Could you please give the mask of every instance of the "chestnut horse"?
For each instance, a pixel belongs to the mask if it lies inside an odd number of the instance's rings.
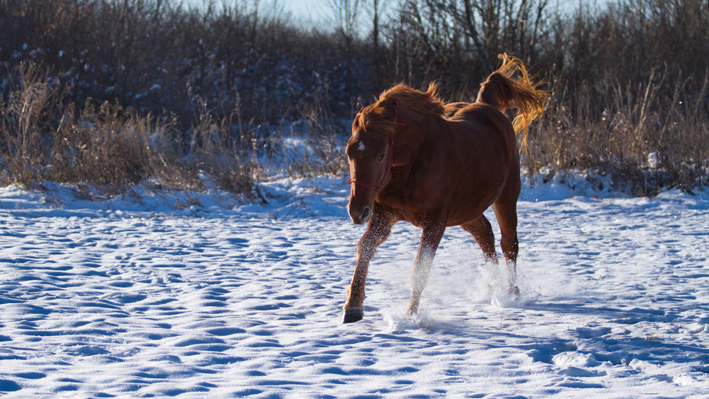
[[[514,279],[518,249],[516,204],[520,191],[520,172],[516,133],[522,131],[525,144],[528,124],[543,112],[548,92],[537,88],[542,83],[531,81],[521,60],[502,54],[503,64],[482,83],[475,103],[445,103],[437,96],[434,82],[425,93],[400,84],[385,91],[374,104],[362,109],[354,119],[351,137],[346,148],[350,170],[351,193],[348,210],[354,224],[369,224],[358,245],[356,265],[344,309],[344,324],[362,320],[368,266],[378,246],[385,241],[395,223],[404,220],[422,229],[422,236],[412,275],[412,292],[407,314],[415,316],[435,253],[446,227],[459,225],[471,234],[483,251],[486,261],[497,262],[493,230],[483,213],[491,204],[501,229],[501,246],[510,274],[510,294],[519,295]],[[517,108],[517,115],[512,124],[504,113],[507,108]]]

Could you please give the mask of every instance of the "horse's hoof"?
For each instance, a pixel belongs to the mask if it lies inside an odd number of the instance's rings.
[[[342,323],[344,324],[356,322],[362,320],[363,316],[363,312],[364,313],[362,308],[347,308],[349,309],[345,309]]]
[[[509,290],[509,295],[510,295],[516,300],[520,298],[520,291],[518,287],[516,286],[511,286]]]

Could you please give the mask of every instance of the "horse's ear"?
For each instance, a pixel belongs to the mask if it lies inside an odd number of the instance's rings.
[[[353,121],[353,135],[356,129],[364,128],[364,122],[363,118],[364,118],[362,113],[364,109],[363,107],[362,110],[359,111],[355,117]]]
[[[393,120],[396,118],[398,104],[396,99],[391,99],[385,108],[386,110],[385,118]]]

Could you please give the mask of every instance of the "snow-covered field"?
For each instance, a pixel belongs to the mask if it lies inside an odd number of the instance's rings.
[[[356,244],[365,228],[351,225],[345,211],[348,188],[340,178],[276,182],[265,187],[271,206],[237,205],[221,194],[176,197],[143,195],[141,201],[129,198],[100,203],[72,199],[69,190],[54,186],[51,196],[11,188],[0,189],[0,396],[11,397],[212,397],[475,397],[709,397],[709,197],[666,193],[657,198],[594,199],[551,184],[525,190],[519,205],[521,246],[518,279],[523,298],[517,303],[486,289],[504,280],[499,271],[486,269],[479,247],[459,228],[449,228],[438,252],[417,320],[403,319],[410,290],[409,277],[420,233],[416,228],[399,223],[370,266],[363,322],[341,325],[341,311],[354,264]]]

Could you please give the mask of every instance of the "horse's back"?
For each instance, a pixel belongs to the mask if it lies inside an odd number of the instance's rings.
[[[516,144],[514,139],[515,135],[513,126],[507,117],[496,108],[490,105],[482,103],[469,103],[463,106],[464,103],[456,103],[455,108],[451,108],[450,111],[456,110],[448,115],[448,119],[452,121],[465,121],[477,124],[485,125],[495,130],[494,134],[501,134],[508,142],[510,138]]]

